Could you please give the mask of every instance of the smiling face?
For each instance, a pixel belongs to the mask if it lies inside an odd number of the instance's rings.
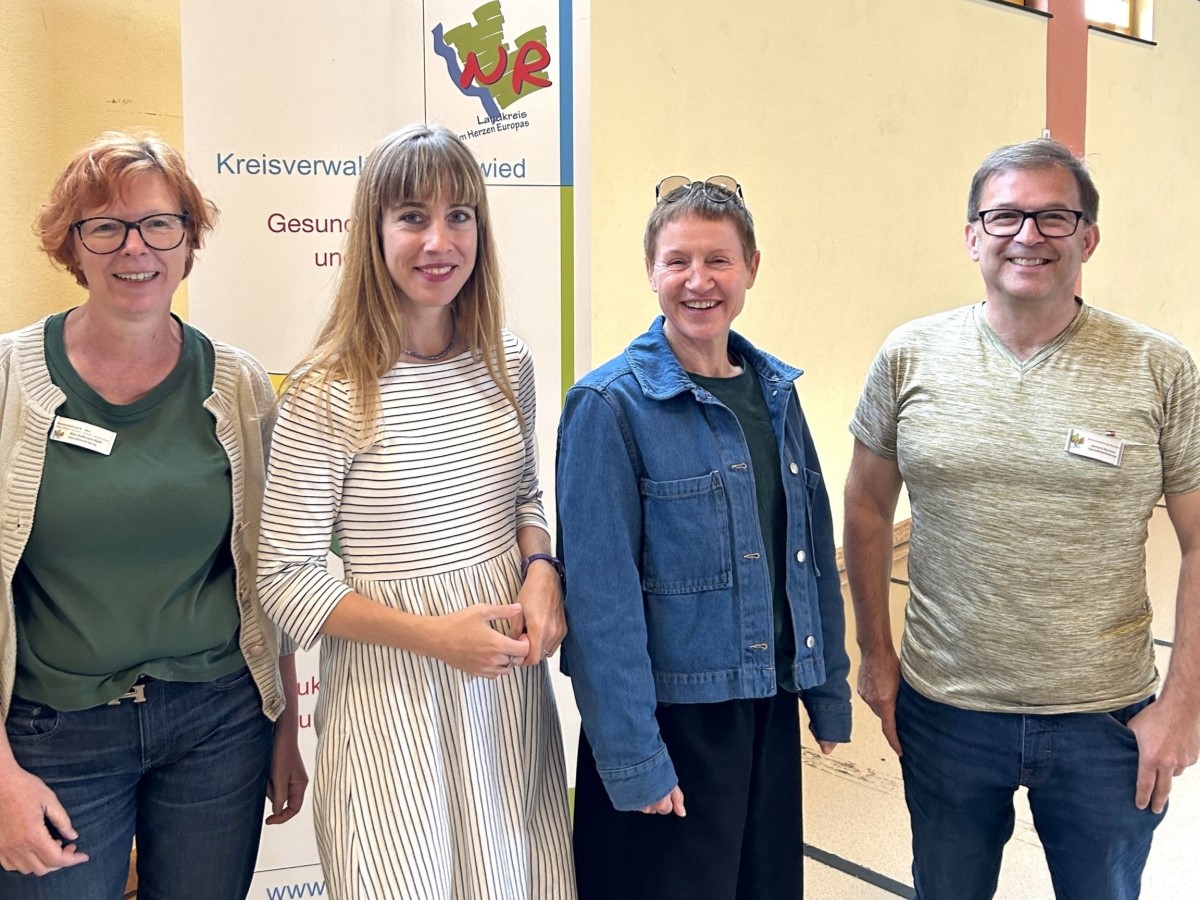
[[[728,336],[733,321],[743,309],[746,291],[754,284],[760,257],[756,250],[747,263],[742,242],[735,224],[728,218],[708,219],[686,213],[666,223],[658,234],[652,259],[647,260],[647,274],[666,319],[665,331],[669,345],[686,370],[704,373],[699,361],[725,358]]]
[[[1009,237],[998,237],[986,234],[978,220],[967,224],[965,234],[968,253],[979,264],[985,284],[987,301],[999,304],[1072,304],[1082,264],[1090,258],[1100,240],[1097,225],[1082,220],[1074,235],[1046,238],[1038,231],[1033,219],[1029,217],[1017,234]],[[1002,172],[989,178],[981,193],[980,210],[1003,208],[1028,211],[1051,209],[1081,209],[1080,191],[1073,175],[1059,167]]]
[[[423,202],[406,202],[384,211],[380,231],[384,260],[398,292],[398,299],[406,315],[421,314],[421,310],[448,308],[460,292],[474,269],[478,246],[478,230],[476,214],[472,206],[448,200],[444,191],[439,198]]]
[[[154,250],[145,244],[138,231],[131,229],[122,249],[108,254],[95,254],[84,247],[76,230],[72,238],[76,260],[86,282],[89,295],[88,304],[121,318],[132,318],[168,314],[172,297],[183,278],[191,243],[186,237],[177,248],[166,251]],[[179,198],[174,196],[162,174],[134,175],[123,184],[114,201],[104,207],[83,211],[79,219],[102,216],[134,221],[156,214],[182,212]]]

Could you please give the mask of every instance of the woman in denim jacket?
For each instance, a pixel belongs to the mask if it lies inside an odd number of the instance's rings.
[[[644,236],[647,275],[664,314],[616,358],[580,380],[568,393],[560,426],[557,483],[560,548],[566,566],[568,635],[562,649],[583,722],[578,760],[574,841],[580,898],[790,899],[803,895],[798,693],[808,712],[811,730],[825,754],[851,735],[843,609],[828,500],[815,449],[792,383],[800,374],[730,330],[760,265],[751,218],[735,180],[722,176],[700,182],[676,176],[663,181]]]

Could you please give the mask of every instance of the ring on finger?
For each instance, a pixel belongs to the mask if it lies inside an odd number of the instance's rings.
[[[514,655],[509,655],[508,659],[507,668],[511,668],[514,667],[518,657],[512,656]]]

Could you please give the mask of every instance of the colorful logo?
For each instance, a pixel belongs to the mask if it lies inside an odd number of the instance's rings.
[[[502,110],[537,91],[551,86],[552,82],[542,74],[552,61],[547,44],[547,27],[543,25],[529,29],[509,44],[504,37],[504,17],[499,0],[491,0],[474,10],[474,21],[445,30],[443,24],[436,25],[432,32],[434,51],[446,61],[449,75],[463,94],[479,99],[488,118],[499,119]]]

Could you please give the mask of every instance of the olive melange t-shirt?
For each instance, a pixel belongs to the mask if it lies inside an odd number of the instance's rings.
[[[797,692],[793,669],[796,648],[786,591],[786,565],[787,518],[779,452],[774,429],[757,376],[748,366],[740,374],[726,379],[688,373],[694,382],[708,391],[733,412],[741,427],[749,451],[755,487],[759,521],[772,592],[775,661],[778,685],[786,690]]]
[[[200,333],[182,323],[183,345],[179,363],[159,385],[133,404],[115,405],[104,400],[79,377],[68,360],[62,339],[67,312],[47,320],[45,344],[51,379],[68,397],[57,414],[116,434],[109,455],[62,441],[57,419],[49,439],[31,534],[13,581],[18,649],[15,694],[65,711],[95,707],[123,694],[142,673],[165,680],[208,681],[236,671],[245,664],[238,645],[239,620],[230,539],[232,517],[231,474],[228,459],[215,434],[214,418],[203,406],[213,384],[214,350]]]
[[[1192,357],[1178,341],[1140,324],[1081,303],[1071,325],[1026,361],[1016,359],[987,324],[982,303],[910,322],[890,335],[871,368],[850,429],[875,455],[896,459],[909,492],[912,522],[908,571],[911,586],[900,658],[905,679],[924,696],[961,708],[1008,713],[1094,712],[1116,709],[1149,696],[1157,684],[1145,558],[1146,527],[1158,497],[1200,489],[1200,381]],[[1119,464],[1071,452],[1084,431],[1124,444]]]

